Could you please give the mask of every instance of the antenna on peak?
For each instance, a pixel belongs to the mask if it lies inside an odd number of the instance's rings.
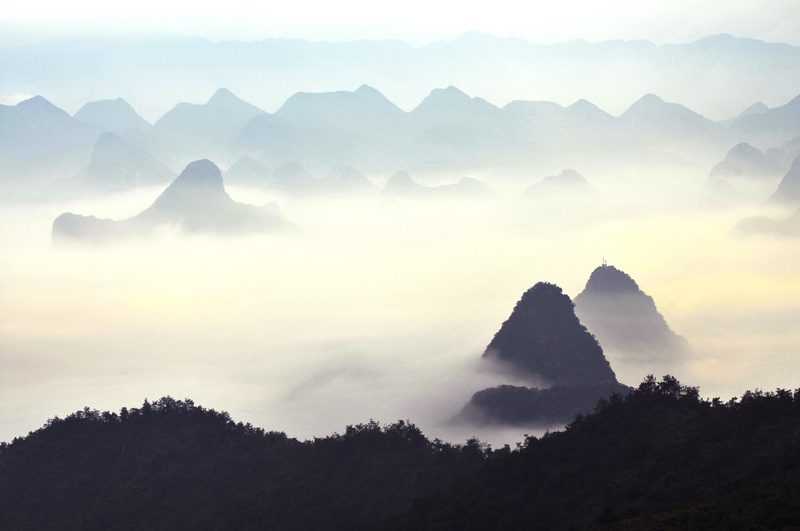
[[[607,262],[605,258],[603,256],[602,261],[602,267],[607,267]]]

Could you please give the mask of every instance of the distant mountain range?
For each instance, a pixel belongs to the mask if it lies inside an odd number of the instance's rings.
[[[291,95],[301,91],[327,92],[367,84],[377,88],[405,110],[417,106],[427,88],[453,86],[501,104],[515,100],[552,100],[566,106],[584,98],[617,115],[643,94],[654,93],[668,101],[678,102],[716,119],[729,119],[760,100],[772,108],[798,94],[797,76],[800,71],[800,47],[724,35],[709,36],[690,43],[656,45],[646,40],[591,42],[581,40],[545,45],[532,44],[518,38],[500,38],[473,30],[450,41],[417,47],[395,40],[340,42],[312,42],[301,39],[267,39],[249,42],[212,42],[204,39],[166,35],[91,36],[48,41],[29,46],[0,48],[1,80],[8,93],[39,93],[70,109],[77,109],[87,101],[123,96],[152,122],[176,102],[187,100],[186,86],[199,94],[209,93],[224,85],[264,110],[276,109]]]
[[[218,89],[205,104],[180,103],[150,126],[123,98],[86,103],[73,117],[39,96],[12,107],[0,105],[0,185],[5,187],[41,185],[73,175],[89,162],[94,143],[103,132],[112,132],[175,172],[194,159],[211,158],[229,166],[246,157],[274,170],[288,163],[296,163],[318,175],[328,175],[334,168],[349,167],[368,172],[392,173],[399,168],[431,170],[489,166],[522,165],[526,167],[549,160],[585,158],[600,164],[632,161],[650,165],[664,159],[664,154],[672,153],[676,159],[704,161],[738,144],[712,172],[722,177],[750,171],[774,173],[798,147],[793,145],[800,134],[800,96],[782,107],[748,112],[726,124],[713,122],[687,108],[649,94],[636,101],[617,119],[585,100],[565,108],[551,102],[515,101],[501,108],[452,86],[434,90],[415,109],[406,113],[373,88],[364,85],[353,92],[297,93],[273,114],[266,113],[225,89]],[[296,192],[305,186],[273,173],[271,178],[277,187]],[[756,146],[776,146],[760,156]]]

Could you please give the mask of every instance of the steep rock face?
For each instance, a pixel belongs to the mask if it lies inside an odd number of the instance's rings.
[[[148,208],[136,216],[119,222],[68,213],[62,214],[54,221],[52,235],[55,241],[80,241],[94,243],[102,243],[132,235],[147,233],[159,225],[178,225],[182,232],[204,232],[236,234],[292,229],[293,225],[285,220],[274,203],[258,207],[233,201],[225,190],[219,168],[209,160],[199,160],[189,164],[184,170]]]
[[[538,375],[556,384],[595,384],[608,381],[616,382],[616,377],[600,346],[575,315],[573,302],[558,286],[540,282],[526,292],[516,305],[510,317],[505,321],[488,346],[483,356],[489,359],[496,359],[510,364],[520,371]]]
[[[634,280],[624,272],[612,266],[603,265],[595,269],[590,276],[585,288],[575,299],[575,311],[579,318],[598,339],[605,349],[611,349],[621,352],[627,358],[644,362],[654,359],[665,360],[673,357],[688,348],[684,339],[673,332],[657,309],[653,299],[642,291]]]

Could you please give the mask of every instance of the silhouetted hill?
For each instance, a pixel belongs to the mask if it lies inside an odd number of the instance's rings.
[[[53,223],[52,237],[57,241],[76,241],[100,243],[133,235],[147,233],[159,225],[178,225],[182,232],[208,232],[234,234],[286,230],[294,227],[281,216],[276,203],[271,203],[258,207],[233,201],[225,191],[219,167],[207,160],[191,162],[184,170],[148,208],[136,216],[119,222],[68,213],[61,214]]]
[[[574,305],[558,286],[540,282],[524,293],[509,318],[495,335],[483,355],[483,359],[497,362],[502,372],[512,373],[518,378],[526,378],[540,386],[543,381],[548,386],[542,389],[508,385],[485,389],[474,394],[468,403],[452,421],[461,423],[494,424],[507,424],[523,426],[555,426],[567,424],[576,414],[591,412],[597,401],[615,392],[626,393],[630,388],[617,382],[616,377],[596,340],[579,321],[574,312]]]
[[[146,133],[151,133],[152,125],[139,115],[129,103],[122,98],[118,98],[114,100],[104,100],[86,103],[74,114],[74,118],[88,124],[94,125],[110,132],[120,133],[130,128],[136,128]]]
[[[77,197],[94,194],[104,194],[128,191],[134,188],[168,183],[175,178],[175,174],[149,154],[111,132],[106,132],[101,135],[95,143],[90,164],[74,176],[54,182],[46,194],[51,197]]]
[[[674,333],[658,310],[652,298],[643,292],[632,278],[624,272],[612,266],[602,265],[592,272],[583,291],[575,299],[575,313],[590,332],[594,334],[606,352],[612,350],[620,353],[624,359],[649,365],[648,370],[654,370],[654,364],[676,360],[688,347],[684,339]]]
[[[329,530],[346,528],[407,506],[416,497],[447,486],[455,475],[472,473],[485,459],[485,453],[476,440],[462,446],[428,440],[414,424],[400,421],[382,428],[376,421],[347,427],[344,433],[301,442],[279,433],[232,421],[228,414],[167,397],[116,413],[85,409],[62,419],[52,419],[42,428],[0,448],[0,525],[7,530],[80,529],[205,530],[222,529]]]
[[[63,419],[53,418],[42,428],[0,447],[0,518],[3,528],[18,531],[73,528],[120,529],[276,529],[447,530],[522,529],[539,530],[594,529],[787,529],[800,523],[798,434],[800,430],[800,393],[786,390],[749,392],[728,401],[700,399],[698,388],[685,386],[669,375],[657,382],[651,375],[627,395],[615,394],[597,403],[594,413],[576,416],[565,430],[527,438],[515,448],[487,449],[473,438],[463,446],[428,440],[413,423],[400,421],[382,428],[376,421],[347,427],[343,433],[301,442],[280,433],[233,421],[228,414],[167,397],[115,413],[86,408]]]
[[[615,382],[616,378],[598,343],[576,317],[573,304],[569,297],[556,285],[540,282],[523,294],[508,319],[503,324],[487,347],[483,357],[510,364],[519,373],[535,375],[555,384],[595,384],[609,381]]]
[[[424,497],[403,512],[362,529],[509,529],[552,530],[581,529],[593,523],[592,529],[783,529],[800,523],[800,496],[786,484],[797,484],[800,462],[796,441],[800,426],[800,393],[780,389],[774,393],[750,392],[728,402],[700,400],[697,388],[683,386],[669,375],[659,382],[650,377],[628,396],[617,395],[598,404],[597,413],[577,417],[564,432],[549,433],[540,438],[529,437],[519,450],[505,454],[498,452],[475,475],[452,485],[447,491]],[[720,526],[709,506],[734,511],[719,516],[731,524]],[[625,527],[626,520],[658,523],[662,526]],[[745,505],[733,506],[731,496],[737,496]],[[729,517],[737,513],[742,519]]]

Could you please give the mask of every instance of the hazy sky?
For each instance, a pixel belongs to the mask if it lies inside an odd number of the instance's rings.
[[[224,2],[142,0],[138,2],[113,2],[94,0],[67,2],[36,0],[25,2],[1,0],[0,45],[11,45],[37,41],[45,37],[91,33],[114,34],[129,32],[149,31],[201,36],[215,40],[255,40],[273,37],[285,37],[335,41],[362,39],[396,38],[419,45],[443,39],[451,39],[466,31],[474,29],[505,37],[516,36],[534,43],[560,42],[578,38],[596,41],[615,39],[648,39],[658,44],[688,42],[710,34],[728,33],[738,36],[800,45],[800,11],[793,0],[655,0],[645,3],[629,0],[564,0],[557,2],[499,0],[492,3],[412,0],[396,4],[363,0],[272,2],[256,4],[239,0]]]

